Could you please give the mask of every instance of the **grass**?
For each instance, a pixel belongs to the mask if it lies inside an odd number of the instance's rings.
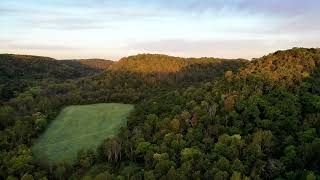
[[[82,149],[95,149],[104,139],[116,135],[121,127],[125,125],[128,114],[133,110],[133,105],[125,104],[109,103],[107,104],[99,104],[87,105],[71,106],[64,108],[53,122],[49,126],[45,132],[41,135],[32,148],[36,158],[43,160],[47,159],[50,164],[57,163],[63,161],[73,161],[76,157],[78,151]]]

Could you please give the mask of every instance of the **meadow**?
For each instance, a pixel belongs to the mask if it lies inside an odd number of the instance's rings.
[[[69,106],[63,109],[57,117],[49,126],[45,132],[37,139],[32,149],[37,159],[46,160],[51,164],[57,163],[63,161],[73,161],[76,157],[78,151],[82,149],[91,149],[95,150],[99,144],[103,142],[104,139],[117,135],[120,128],[126,124],[127,117],[134,107],[135,106],[128,104],[108,103],[106,104],[80,105],[74,106]]]

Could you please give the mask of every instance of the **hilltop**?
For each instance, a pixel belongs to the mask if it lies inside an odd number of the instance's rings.
[[[120,59],[118,62],[113,64],[110,68],[112,70],[119,71],[127,71],[139,73],[176,73],[184,70],[193,65],[201,64],[202,65],[207,65],[207,66],[220,64],[226,62],[230,62],[228,63],[235,62],[233,63],[240,62],[245,62],[245,60],[235,59],[237,60],[229,59],[207,58],[183,58],[165,55],[159,54],[139,54],[137,55],[128,57]]]

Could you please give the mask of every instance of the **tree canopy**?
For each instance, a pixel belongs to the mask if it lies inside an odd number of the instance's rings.
[[[192,59],[146,54],[128,57],[104,67],[88,66],[83,63],[75,65],[71,62],[57,61],[49,58],[9,55],[0,55],[0,90],[1,94],[0,111],[0,177],[5,179],[162,179],[320,179],[320,49],[293,48],[285,51],[279,51],[249,62],[244,60],[228,60],[209,58]],[[63,106],[74,104],[88,104],[100,102],[122,102],[135,103],[135,109],[128,118],[127,126],[121,129],[120,135],[105,140],[97,149],[79,151],[77,161],[71,164],[64,162],[51,166],[44,160],[35,160],[30,148],[35,140],[47,127]]]

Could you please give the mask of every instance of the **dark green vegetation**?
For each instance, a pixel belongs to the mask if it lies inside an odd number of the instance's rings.
[[[295,48],[287,51],[279,51],[250,62],[242,60],[225,60],[209,58],[199,59],[188,59],[159,55],[141,55],[125,58],[109,67],[103,72],[94,76],[90,73],[83,77],[74,79],[49,81],[51,77],[47,76],[41,80],[48,83],[29,83],[22,91],[14,91],[10,98],[1,98],[0,118],[1,125],[0,142],[1,152],[0,156],[1,162],[0,177],[18,178],[79,179],[252,179],[318,179],[320,172],[320,49]],[[107,102],[135,103],[135,109],[128,118],[127,126],[121,129],[118,136],[104,140],[96,150],[79,151],[74,163],[59,163],[51,166],[45,161],[35,159],[30,148],[36,139],[44,130],[49,122],[54,119],[61,108],[68,105],[80,104],[103,103]],[[29,70],[24,72],[32,77],[36,72]],[[10,72],[11,67],[6,67],[6,72]],[[60,72],[61,77],[66,73],[72,72]],[[23,75],[22,80],[30,81]],[[17,86],[12,84],[13,89]]]
[[[81,59],[79,60],[73,60],[73,62],[78,62],[80,63],[88,66],[95,69],[103,69],[101,70],[108,69],[113,63],[113,61],[101,59]]]
[[[76,79],[80,77],[85,77],[91,75],[95,75],[101,72],[101,70],[97,68],[92,68],[96,65],[95,60],[73,61],[58,61],[54,59],[46,57],[4,54],[0,54],[0,102],[3,100],[8,100],[12,98],[17,94],[23,92],[28,87],[37,86],[50,83],[63,82],[69,79]],[[110,62],[106,61],[107,64],[110,65]],[[98,63],[102,64],[99,60]]]
[[[126,122],[126,118],[133,109],[133,105],[109,103],[110,104],[99,104],[75,106],[69,106],[63,109],[61,113],[57,117],[50,125],[41,137],[37,141],[33,149],[36,159],[47,158],[50,163],[60,162],[66,160],[74,160],[78,151],[84,149],[98,148],[96,147],[102,143],[104,139],[113,137]]]

